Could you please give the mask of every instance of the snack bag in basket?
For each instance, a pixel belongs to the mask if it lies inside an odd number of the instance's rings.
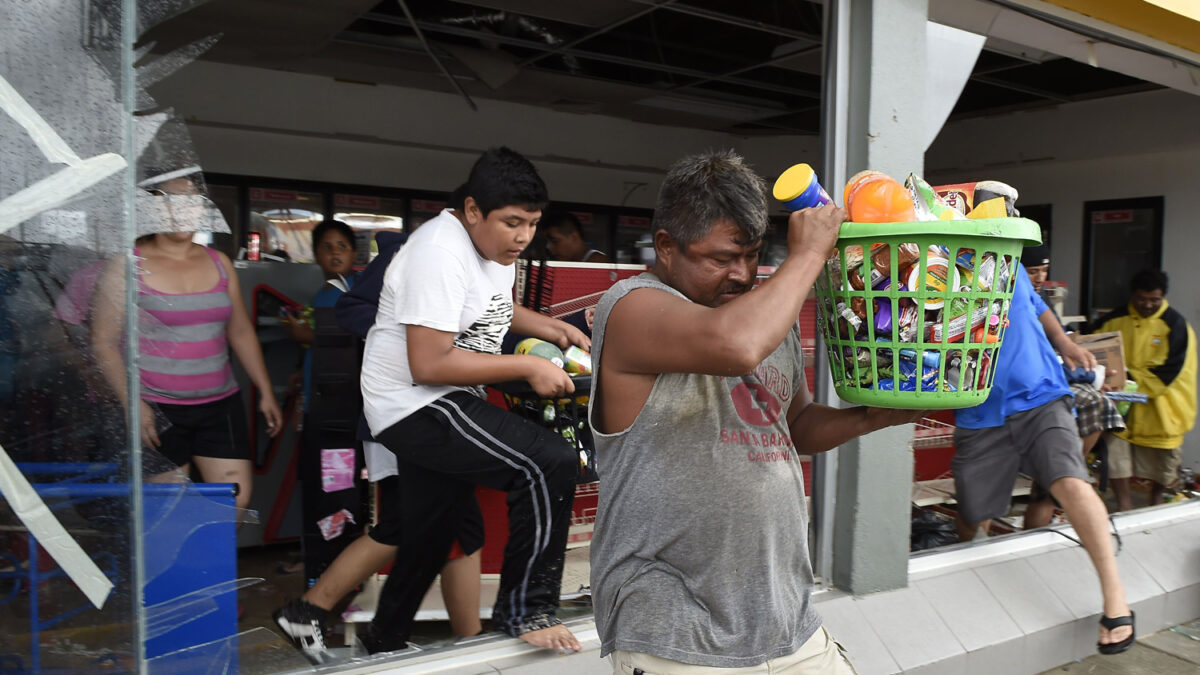
[[[918,220],[927,221],[964,219],[964,213],[948,205],[927,182],[911,172],[905,182],[905,187],[909,192],[913,201]]]
[[[1018,195],[1016,189],[999,181],[986,180],[974,182],[933,186],[934,191],[944,203],[965,215],[969,216],[974,209],[993,199],[1002,198],[1004,208],[1002,213],[997,209],[988,208],[989,215],[979,215],[974,218],[1012,216],[1020,215],[1015,206]]]

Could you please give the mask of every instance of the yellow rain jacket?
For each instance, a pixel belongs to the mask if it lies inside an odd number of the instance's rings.
[[[1098,332],[1119,331],[1122,335],[1125,365],[1130,378],[1137,383],[1139,392],[1149,395],[1148,403],[1135,403],[1130,407],[1126,430],[1117,434],[1132,443],[1152,448],[1173,449],[1182,445],[1184,435],[1193,427],[1197,413],[1197,355],[1195,334],[1182,315],[1164,300],[1159,310],[1149,317],[1142,317],[1131,305],[1115,311],[1103,318]]]

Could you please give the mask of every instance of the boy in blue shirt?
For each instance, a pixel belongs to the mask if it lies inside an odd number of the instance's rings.
[[[1088,481],[1069,387],[1054,349],[1068,366],[1095,369],[1095,357],[1067,337],[1053,312],[1036,293],[1024,267],[1019,265],[1006,333],[997,358],[998,366],[990,395],[983,404],[956,412],[955,455],[952,461],[958,505],[957,524],[960,541],[971,540],[981,526],[986,531],[991,519],[1008,513],[1012,488],[1019,470],[1031,475],[1037,483],[1048,488],[1062,506],[1088,552],[1099,578],[1103,599],[1100,638],[1096,646],[1101,653],[1114,654],[1127,650],[1134,641],[1133,613],[1127,603],[1110,542],[1106,507]]]
[[[314,410],[314,379],[315,317],[308,320],[289,315],[283,326],[290,337],[304,347],[300,374],[303,429],[299,452],[298,475],[301,484],[302,538],[303,563],[284,563],[279,570],[288,573],[304,569],[308,587],[313,584],[328,565],[350,542],[357,527],[328,541],[323,535],[317,523],[322,518],[345,508],[357,513],[359,499],[357,493],[325,492],[322,488],[322,447],[343,447],[327,444],[333,440],[328,437],[322,439],[318,430],[328,413],[320,413],[320,405]],[[325,281],[309,302],[312,309],[333,307],[345,290],[353,287],[359,275],[352,270],[355,259],[355,235],[353,229],[342,221],[327,219],[318,224],[310,233],[315,261],[322,271]]]
[[[311,307],[315,309],[334,307],[343,293],[354,287],[359,275],[352,270],[355,259],[355,236],[352,228],[344,222],[336,220],[324,220],[313,229],[312,238],[314,257],[324,276],[325,282],[312,298]],[[311,346],[315,340],[315,329],[307,323],[291,319],[284,324],[290,337],[305,346]],[[309,413],[312,394],[312,352],[310,348],[305,353],[303,364],[303,413]]]

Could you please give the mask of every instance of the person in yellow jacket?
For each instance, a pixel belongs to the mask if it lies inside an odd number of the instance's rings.
[[[1118,510],[1126,510],[1132,507],[1129,491],[1130,478],[1135,475],[1153,481],[1151,504],[1161,503],[1164,490],[1175,484],[1181,460],[1183,436],[1193,427],[1197,412],[1196,370],[1197,358],[1195,333],[1180,312],[1170,307],[1165,297],[1168,285],[1167,274],[1158,270],[1144,270],[1132,277],[1130,301],[1127,307],[1115,310],[1101,319],[1099,332],[1119,331],[1122,335],[1124,359],[1129,378],[1137,383],[1139,392],[1147,394],[1150,399],[1145,403],[1133,403],[1129,411],[1126,430],[1109,438],[1110,479],[1118,501]]]

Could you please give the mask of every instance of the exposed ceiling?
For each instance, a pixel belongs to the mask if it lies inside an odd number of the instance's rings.
[[[204,59],[360,81],[459,93],[466,99],[497,99],[570,111],[610,115],[643,122],[717,130],[740,134],[819,133],[821,69],[822,4],[803,0],[489,0],[470,2],[423,0],[211,0],[150,30],[143,38],[161,52],[218,32],[222,37]],[[1147,82],[1043,52],[1035,54],[995,40],[988,41],[950,119],[989,114],[1160,88]]]

